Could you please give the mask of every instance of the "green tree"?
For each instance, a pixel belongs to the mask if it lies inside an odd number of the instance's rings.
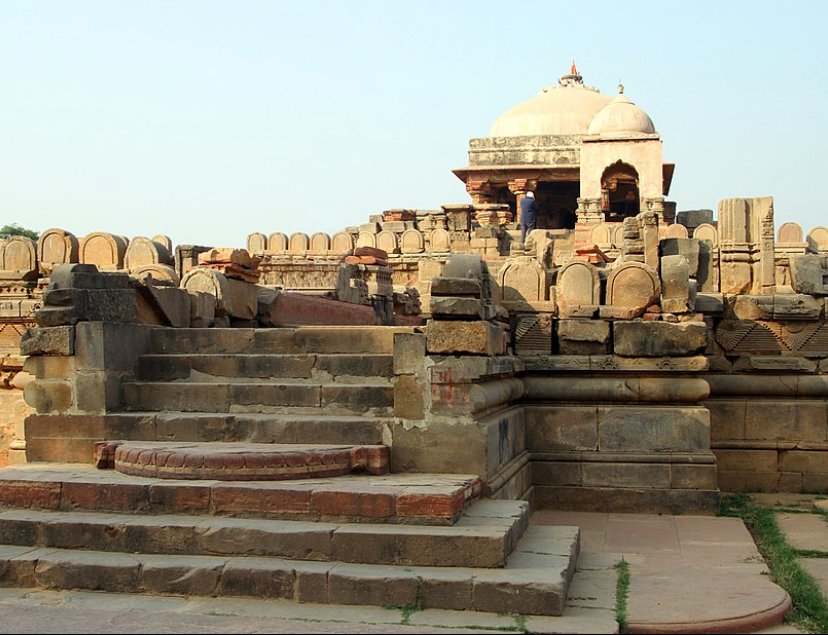
[[[0,226],[0,238],[6,239],[12,236],[23,236],[37,241],[39,235],[37,231],[25,228],[15,223]]]

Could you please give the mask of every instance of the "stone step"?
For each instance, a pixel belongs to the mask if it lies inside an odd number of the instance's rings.
[[[30,415],[26,423],[27,453],[31,461],[46,461],[92,463],[94,456],[93,448],[96,441],[111,440],[197,442],[240,442],[263,443],[381,444],[391,419],[356,415],[338,415],[324,414],[313,408],[313,414],[301,414],[286,412],[281,414],[185,412],[134,412],[99,415]]]
[[[235,382],[230,380],[222,382],[181,381],[163,382],[125,382],[121,385],[125,410],[234,413],[247,412],[278,412],[288,408],[304,408],[307,415],[317,408],[329,414],[344,414],[361,413],[381,415],[389,415],[394,402],[393,386],[389,382],[352,384],[332,383],[298,383],[283,379],[276,382]]]
[[[394,334],[399,333],[414,333],[415,327],[349,326],[331,327],[264,328],[256,329],[235,328],[181,329],[159,327],[152,332],[151,341],[152,352],[164,354],[177,353],[219,354],[251,353],[256,354],[273,353],[282,354],[335,353],[393,354]]]
[[[521,501],[485,501],[474,503],[454,526],[426,526],[334,523],[173,515],[140,515],[117,513],[74,512],[15,509],[0,512],[0,544],[36,547],[147,554],[230,556],[262,556],[291,559],[391,565],[495,568],[503,567],[528,525],[528,504]]]
[[[482,487],[479,477],[471,475],[402,473],[377,476],[350,475],[338,477],[275,482],[263,481],[171,480],[132,476],[109,470],[98,470],[90,465],[47,463],[31,463],[0,470],[0,507],[147,514],[210,514],[227,516],[341,522],[362,522],[435,525],[451,525],[459,520],[467,506],[479,498]]]
[[[309,561],[257,556],[205,556],[106,552],[5,545],[0,546],[0,569],[4,586],[97,590],[117,592],[282,598],[305,602],[465,610],[532,615],[562,615],[579,548],[579,530],[575,527],[530,527],[524,537],[535,546],[523,551],[520,542],[504,568],[431,567]]]
[[[212,378],[289,378],[343,382],[360,382],[368,378],[393,376],[393,355],[365,354],[241,354],[154,354],[141,356],[138,361],[137,377],[142,380],[160,380],[197,379],[209,382]]]
[[[248,481],[272,481],[338,477],[355,472],[363,472],[374,475],[387,474],[389,470],[389,447],[384,445],[269,444],[259,443],[105,441],[96,444],[96,466],[100,468],[112,468],[123,474],[153,478],[195,480]]]

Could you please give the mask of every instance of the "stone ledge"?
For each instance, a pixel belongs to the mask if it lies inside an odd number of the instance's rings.
[[[657,463],[680,464],[716,464],[716,457],[711,453],[702,453],[698,454],[690,453],[672,452],[644,453],[624,452],[620,453],[589,451],[534,452],[530,451],[529,457],[530,461],[574,462],[579,463],[585,462],[630,463]]]
[[[616,355],[550,355],[528,357],[522,358],[527,371],[546,371],[589,372],[587,373],[602,372],[697,372],[709,370],[709,363],[704,355],[697,355],[685,357],[624,357]]]
[[[276,482],[224,482],[212,480],[191,481],[146,479],[74,464],[29,463],[25,467],[3,469],[0,473],[0,505],[25,508],[144,513],[182,513],[217,514],[238,517],[259,517],[292,520],[330,520],[350,522],[378,522],[416,524],[451,525],[459,519],[468,505],[479,497],[482,487],[480,477],[470,475],[438,474],[393,474],[378,476],[344,476],[334,479],[312,479]]]
[[[174,515],[148,516],[121,513],[70,512],[15,509],[0,511],[0,543],[43,548],[66,548],[128,553],[164,553],[177,556],[207,555],[220,556],[242,556],[249,555],[307,560],[410,566],[470,567],[502,568],[528,526],[528,504],[521,501],[481,501],[473,505],[455,526],[425,526],[372,524],[355,524]]]
[[[102,442],[95,447],[114,446],[113,468],[118,472],[135,476],[169,479],[198,479],[228,481],[253,481],[290,480],[340,476],[353,472],[364,471],[371,475],[387,474],[389,466],[389,448],[383,445],[364,446],[351,445],[341,446],[319,445],[227,443],[111,442]]]
[[[568,553],[560,556],[525,552],[516,552],[504,569],[478,569],[310,562],[261,557],[181,556],[146,554],[129,554],[6,546],[0,549],[0,564],[6,572],[6,581],[15,586],[60,589],[82,588],[108,591],[217,596],[278,597],[291,600],[343,604],[408,605],[417,597],[422,608],[440,608],[534,615],[562,615],[579,548],[579,529],[571,526],[568,534],[544,531],[554,528],[534,528],[535,537],[546,541],[545,553]]]

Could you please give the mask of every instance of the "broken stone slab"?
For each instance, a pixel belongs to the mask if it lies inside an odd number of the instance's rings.
[[[765,372],[769,371],[814,373],[817,369],[816,362],[800,357],[764,356],[741,356],[733,363],[733,371],[756,371]]]
[[[444,265],[440,275],[449,278],[469,278],[483,281],[483,264],[479,255],[463,254],[453,254]]]
[[[630,308],[611,306],[599,306],[599,317],[603,319],[618,320],[631,320],[643,316],[643,310],[639,308]]]
[[[603,320],[569,319],[563,319],[558,321],[558,342],[560,355],[587,355],[607,353],[610,339],[610,323]]]
[[[790,258],[790,269],[793,288],[797,293],[815,295],[828,295],[828,285],[825,284],[828,277],[828,257],[814,254],[807,254]]]
[[[445,316],[452,318],[480,319],[484,316],[481,299],[469,297],[441,296],[436,296],[432,295],[431,302],[431,312],[434,317]]]
[[[614,343],[614,352],[618,355],[628,357],[641,357],[682,356],[693,355],[704,350],[707,345],[707,327],[704,323],[692,322],[675,323],[659,322],[617,322],[613,325]]]
[[[215,318],[216,302],[216,298],[212,294],[201,292],[192,292],[188,291],[190,298],[190,326],[193,328],[206,328],[212,326]]]
[[[73,263],[55,265],[50,277],[49,289],[131,289],[130,277],[123,273],[99,271],[95,265]]]
[[[772,295],[740,295],[733,298],[730,307],[730,311],[733,317],[740,320],[813,320],[822,317],[824,307],[821,301],[809,295],[801,294],[774,294]]]
[[[561,309],[559,304],[559,313],[561,317],[578,318],[594,318],[599,311],[599,305],[569,305],[564,313]]]
[[[432,296],[471,296],[480,297],[482,288],[480,279],[472,278],[452,278],[440,276],[432,279],[431,284],[431,292]]]
[[[699,312],[710,315],[718,316],[723,315],[724,309],[724,299],[722,294],[718,293],[698,293],[696,297],[694,309]]]
[[[216,312],[236,319],[251,320],[256,317],[258,305],[258,294],[256,285],[238,280],[229,279],[220,272],[210,269],[197,268],[189,271],[182,280],[181,286],[189,292],[194,292],[198,291],[210,293],[216,297]]]
[[[147,279],[148,284],[140,285],[138,290],[155,310],[160,314],[164,323],[177,328],[188,328],[191,323],[191,296],[186,290],[176,287],[156,286],[152,284],[151,279]]]
[[[679,255],[683,256],[687,259],[689,268],[689,277],[696,277],[698,271],[700,247],[699,240],[688,238],[665,238],[660,241],[660,249],[662,257]]]
[[[377,314],[370,305],[355,304],[301,293],[284,292],[277,294],[269,308],[269,320],[276,326],[318,326],[327,325],[331,326],[358,325],[372,326],[377,324]]]
[[[681,224],[691,229],[707,223],[712,223],[714,214],[713,210],[709,209],[699,209],[695,210],[688,210],[678,211],[676,215],[676,222]]]
[[[426,341],[428,354],[446,354],[463,353],[485,355],[501,355],[506,353],[506,339],[504,330],[500,327],[485,321],[475,321],[471,322],[455,320],[449,321],[432,321],[428,323],[426,330]]]
[[[44,306],[35,313],[35,319],[39,325],[44,327],[75,324],[80,321],[91,321],[133,323],[139,323],[136,292],[132,289],[57,289],[47,292],[52,294],[50,301],[61,304]]]
[[[257,314],[257,319],[262,326],[269,327],[273,327],[276,325],[274,318],[275,300],[281,292],[281,287],[268,287],[259,285],[257,288],[258,297]]]
[[[663,311],[673,313],[684,313],[691,309],[690,304],[689,273],[689,264],[687,258],[682,255],[671,255],[661,257],[661,307]]]
[[[69,356],[74,355],[75,327],[71,326],[59,326],[50,328],[30,328],[23,334],[20,344],[21,355],[33,356],[40,355],[54,355]]]
[[[248,251],[244,249],[226,248],[213,248],[198,254],[197,258],[199,264],[220,263],[226,263],[235,264],[248,269],[255,269],[259,263],[259,259],[251,257]]]

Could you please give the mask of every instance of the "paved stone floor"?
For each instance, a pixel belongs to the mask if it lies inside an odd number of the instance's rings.
[[[790,626],[768,627],[767,616],[778,616],[788,596],[768,579],[766,568],[744,525],[737,519],[700,516],[669,516],[538,511],[532,517],[535,524],[576,524],[582,528],[582,557],[570,593],[570,602],[563,618],[529,618],[525,620],[506,615],[430,610],[405,615],[401,610],[375,607],[298,604],[290,602],[239,599],[142,596],[73,591],[67,592],[0,589],[0,632],[31,633],[219,633],[228,632],[265,633],[390,633],[527,632],[608,633],[617,631],[613,611],[615,578],[609,570],[622,556],[630,564],[631,580],[628,609],[631,631],[708,632],[714,628],[773,633],[796,633]],[[811,536],[814,529],[809,525],[801,534]],[[795,514],[804,517],[823,518],[812,514]],[[828,550],[828,525],[824,542]]]

